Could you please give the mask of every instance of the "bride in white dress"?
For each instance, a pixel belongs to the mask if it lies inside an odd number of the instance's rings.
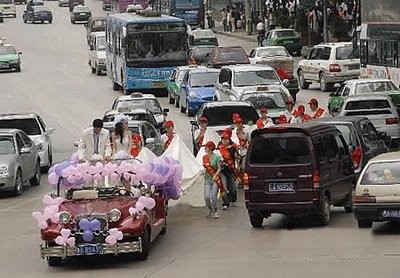
[[[116,121],[114,131],[112,135],[112,147],[114,158],[115,159],[121,159],[130,157],[130,152],[132,145],[132,134],[128,127],[128,118],[126,117],[121,117],[120,120]]]

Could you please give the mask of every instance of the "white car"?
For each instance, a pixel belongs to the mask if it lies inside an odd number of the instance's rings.
[[[293,67],[293,58],[289,53],[285,47],[281,46],[267,46],[263,47],[258,47],[251,50],[249,55],[249,59],[251,64],[267,64],[272,66],[271,63],[275,61],[281,63],[285,63],[283,64],[289,63],[289,67]]]
[[[106,39],[105,32],[92,32],[90,35],[90,40],[89,40],[91,43],[89,47],[90,48],[89,55],[89,61],[88,63],[91,69],[91,72],[97,74],[95,75],[100,75],[102,72],[106,70]]]
[[[40,165],[42,170],[46,171],[51,167],[53,159],[53,150],[51,137],[50,135],[56,130],[51,128],[47,128],[44,122],[40,116],[34,113],[19,114],[13,114],[0,114],[0,128],[15,129],[19,129],[25,132],[28,136],[35,144],[38,150],[40,158]]]
[[[273,86],[278,87],[279,90],[287,95],[289,99],[293,100],[293,99],[289,91],[284,84],[290,82],[287,80],[281,81],[273,68],[265,65],[232,65],[228,66],[223,66],[217,79],[215,88],[217,101],[235,100],[239,99],[242,93],[246,90],[255,90],[260,86]]]
[[[357,51],[354,50],[351,43],[342,43],[328,43],[320,44],[314,47],[308,56],[305,56],[306,59],[300,61],[298,65],[297,73],[299,80],[301,89],[307,89],[311,83],[316,82],[320,84],[321,91],[332,91],[334,87],[335,83],[341,83],[347,80],[358,78],[360,74],[360,62]]]
[[[1,0],[0,3],[0,7],[2,8],[3,12],[3,16],[11,16],[15,18],[16,16],[16,6],[13,0]]]
[[[353,211],[358,223],[358,228],[370,228],[374,222],[393,221],[400,221],[400,199],[398,195],[400,191],[400,152],[392,152],[379,155],[371,159],[364,168],[357,182],[353,199]]]
[[[356,116],[365,117],[369,119],[378,131],[387,132],[385,133],[393,139],[391,140],[396,140],[400,138],[400,131],[399,116],[395,106],[392,102],[390,96],[380,95],[366,95],[364,96],[351,96],[345,99],[339,111],[338,116]]]

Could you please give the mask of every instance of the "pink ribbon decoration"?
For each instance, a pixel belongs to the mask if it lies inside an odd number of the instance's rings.
[[[63,246],[75,246],[75,238],[69,236],[71,235],[71,229],[63,229],[65,228],[61,229],[61,235],[56,238],[55,240],[56,244]]]
[[[123,237],[123,233],[116,228],[113,228],[109,230],[109,235],[106,237],[105,242],[111,245],[115,245],[116,244],[118,240],[122,240]]]

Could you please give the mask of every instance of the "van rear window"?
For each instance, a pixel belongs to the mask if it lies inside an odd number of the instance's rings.
[[[255,164],[307,164],[311,162],[311,157],[310,152],[309,145],[305,137],[300,137],[271,138],[262,138],[253,140],[250,155],[250,163]]]

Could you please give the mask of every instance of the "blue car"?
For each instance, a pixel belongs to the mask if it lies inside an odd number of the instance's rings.
[[[188,71],[183,80],[181,84],[180,97],[180,109],[183,114],[187,111],[188,116],[194,116],[197,112],[203,103],[211,102],[215,100],[215,82],[218,77],[220,71],[219,69],[205,68],[200,69],[196,69]]]

